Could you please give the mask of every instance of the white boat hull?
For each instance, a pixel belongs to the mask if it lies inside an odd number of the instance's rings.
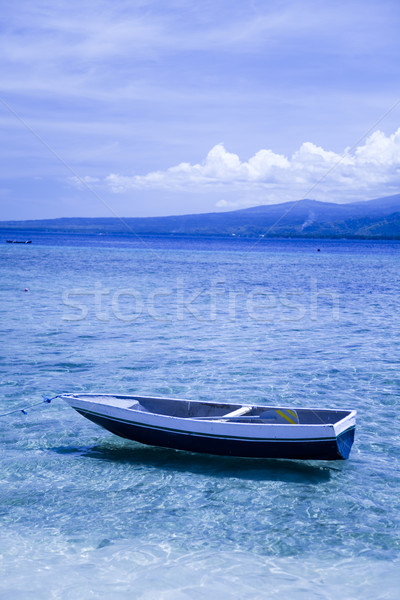
[[[348,458],[354,437],[356,411],[345,411],[313,409],[295,409],[298,422],[266,422],[275,411],[295,410],[257,405],[249,408],[256,416],[227,417],[241,411],[244,405],[210,403],[163,398],[153,398],[134,396],[120,396],[89,394],[68,394],[61,397],[83,416],[120,437],[145,444],[195,452],[242,457],[309,459],[331,460]],[[159,412],[149,411],[146,407],[156,407]]]

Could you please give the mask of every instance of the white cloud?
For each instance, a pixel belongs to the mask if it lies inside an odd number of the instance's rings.
[[[372,164],[378,166],[384,166],[388,167],[397,165],[398,167],[400,164],[400,127],[395,133],[387,137],[385,134],[380,131],[374,132],[367,140],[364,146],[358,147],[355,153],[357,161],[361,164]]]
[[[342,155],[322,148],[310,142],[306,142],[290,157],[275,153],[269,149],[262,149],[246,161],[242,161],[238,155],[227,151],[222,143],[216,145],[211,149],[202,163],[192,164],[184,162],[163,171],[154,171],[144,175],[123,176],[116,174],[109,175],[105,180],[113,192],[126,192],[133,189],[149,189],[184,190],[200,192],[210,188],[242,191],[247,193],[246,204],[250,202],[248,192],[265,190],[267,200],[275,201],[278,193],[285,193],[287,197],[309,196],[321,199],[333,199],[332,195],[345,195],[346,199],[355,199],[360,194],[365,195],[366,190],[379,194],[392,193],[400,187],[400,129],[388,137],[382,131],[376,131],[366,139],[365,143],[352,150],[346,149]],[[217,206],[224,207],[229,200],[219,201]]]
[[[237,154],[227,152],[223,144],[217,144],[208,153],[203,163],[194,165],[184,162],[172,167],[165,171],[159,171],[151,172],[143,176],[137,175],[130,177],[112,174],[107,177],[106,181],[115,192],[120,192],[132,188],[176,188],[181,189],[187,187],[217,185],[233,185],[261,183],[275,177],[277,172],[282,169],[286,170],[291,167],[288,159],[282,155],[276,154],[269,150],[260,150],[246,162],[242,162]]]
[[[88,176],[81,177],[75,176],[69,178],[69,180],[73,186],[74,186],[80,189],[85,189],[86,187],[90,187],[94,184],[98,183],[101,180],[97,179],[99,178]]]
[[[215,205],[217,208],[230,209],[239,208],[241,207],[243,203],[239,201],[231,201],[223,199],[222,199],[218,201],[217,201]]]

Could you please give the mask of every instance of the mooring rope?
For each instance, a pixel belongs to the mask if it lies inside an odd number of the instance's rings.
[[[24,414],[27,414],[27,410],[40,405],[43,404],[48,404],[52,402],[52,400],[53,400],[61,396],[59,395],[58,395],[51,398],[44,396],[42,401],[26,406],[21,408],[15,409],[6,413],[2,414],[0,414],[0,418],[3,417],[16,413],[20,412]]]

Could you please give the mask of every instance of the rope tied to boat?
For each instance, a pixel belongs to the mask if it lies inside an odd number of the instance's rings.
[[[0,418],[3,417],[13,414],[17,413],[21,413],[25,415],[26,415],[28,410],[37,406],[44,404],[50,404],[51,402],[57,398],[61,397],[61,395],[57,395],[53,397],[50,398],[44,395],[42,396],[43,400],[39,402],[10,411],[6,413],[0,414]]]

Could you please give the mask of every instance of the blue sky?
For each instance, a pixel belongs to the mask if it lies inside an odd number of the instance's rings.
[[[228,210],[307,197],[325,201],[346,202],[394,194],[400,191],[400,36],[400,6],[397,0],[326,0],[276,1],[242,0],[162,1],[20,0],[16,3],[2,0],[1,57],[0,121],[2,134],[0,181],[0,220],[62,217],[67,216],[147,216]]]

